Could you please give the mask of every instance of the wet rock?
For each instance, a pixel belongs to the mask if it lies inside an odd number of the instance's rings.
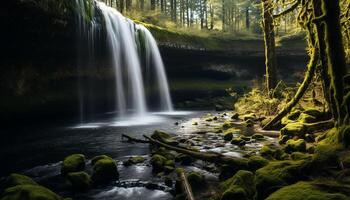
[[[147,189],[151,190],[155,190],[159,188],[158,184],[153,183],[151,182],[147,182],[145,186]]]
[[[184,165],[190,165],[194,160],[191,156],[183,154],[179,154],[175,159],[176,162],[179,162]]]
[[[196,125],[194,126],[198,125],[198,122],[193,122],[192,125]]]
[[[313,116],[305,113],[301,113],[298,119],[299,122],[306,123],[312,123],[317,121],[316,117]]]
[[[134,164],[143,163],[145,160],[145,158],[141,156],[133,156],[131,157],[126,161],[122,163],[124,164],[122,165],[129,166]]]
[[[175,122],[174,125],[177,125],[175,126],[179,125],[179,122]]]
[[[158,154],[154,154],[156,155],[153,155],[150,162],[151,162],[153,169],[153,171],[158,172],[163,170],[165,163],[168,160],[163,156]]]
[[[171,187],[173,186],[173,181],[171,177],[167,176],[164,178],[164,182],[166,186]]]
[[[163,169],[166,174],[168,174],[174,171],[175,169],[175,167],[171,166],[166,166],[168,165],[164,166],[164,168]]]
[[[85,156],[81,154],[73,154],[65,158],[62,164],[61,169],[61,173],[62,175],[66,175],[68,173],[72,172],[76,172],[84,170],[85,166],[85,161],[86,163]]]
[[[224,199],[228,200],[235,199],[240,199],[244,200],[253,199],[255,192],[254,175],[252,172],[243,170],[239,170],[234,176],[227,180],[222,184],[222,188],[225,190],[220,200]]]
[[[249,114],[246,114],[242,116],[241,117],[242,120],[245,121],[250,120],[255,121],[256,119],[256,115],[253,113]]]
[[[305,140],[301,139],[295,140],[291,139],[286,142],[285,150],[287,153],[296,152],[296,151],[301,152],[306,152],[306,144]]]
[[[286,143],[291,137],[287,135],[282,135],[279,140],[280,141],[278,141],[280,145],[281,143],[281,145]]]
[[[155,130],[153,134],[152,133],[151,138],[156,139],[154,140],[158,140],[160,141],[174,146],[178,145],[178,142],[173,139],[171,135],[165,132],[157,130]]]
[[[24,185],[19,185],[12,187],[6,189],[3,193],[1,197],[1,200],[63,200],[63,198],[58,195],[50,190],[42,186],[36,185],[26,184]]]
[[[237,113],[233,113],[233,116],[232,114],[231,119],[236,120],[240,119],[239,118],[239,114]]]
[[[240,137],[237,137],[231,140],[231,144],[237,145],[240,146],[244,146],[246,143],[247,142]]]
[[[10,174],[10,176],[8,176],[4,184],[5,189],[6,188],[13,187],[19,185],[37,185],[37,183],[29,177],[24,175],[13,173],[14,174]]]
[[[235,199],[244,200],[249,200],[248,196],[243,188],[236,185],[235,185],[224,191],[224,192],[221,198],[221,200],[231,200]]]
[[[250,119],[247,120],[243,123],[242,124],[247,127],[251,127],[254,126],[254,121]]]
[[[273,145],[264,145],[260,150],[260,154],[265,157],[268,158],[274,158],[279,160],[283,158],[283,154],[284,154],[283,150]]]
[[[265,140],[264,135],[257,133],[253,135],[252,138],[252,139],[259,140],[264,140],[264,138]]]
[[[222,124],[222,128],[225,129],[233,128],[234,127],[234,123],[231,121],[226,121]]]
[[[116,162],[113,159],[109,158],[105,158],[98,160],[93,166],[93,170],[92,179],[94,182],[95,183],[105,183],[116,180],[119,178],[119,175]]]
[[[225,141],[231,141],[233,138],[233,133],[231,132],[227,132],[223,135],[225,136],[223,137]]]
[[[87,190],[90,188],[91,188],[92,182],[91,176],[84,172],[71,172],[73,173],[68,173],[66,177],[69,182],[70,182],[73,189],[76,190],[80,191]]]

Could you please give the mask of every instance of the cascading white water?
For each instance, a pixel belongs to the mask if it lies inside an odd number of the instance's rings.
[[[150,68],[152,64],[154,66],[156,75],[158,90],[159,90],[160,102],[161,110],[169,111],[173,111],[173,108],[167,79],[166,74],[164,69],[164,65],[156,42],[149,30],[147,29],[143,26],[138,25],[137,28],[143,32],[144,36],[145,37],[141,37],[145,40],[144,42],[145,46],[146,62],[148,68]]]
[[[167,80],[162,59],[156,42],[151,33],[145,27],[136,24],[131,20],[125,17],[116,10],[99,1],[93,1],[93,5],[102,13],[103,20],[105,29],[108,50],[114,70],[115,84],[115,108],[119,118],[123,119],[132,116],[145,116],[149,110],[147,106],[145,88],[150,87],[144,80],[144,76],[143,71],[147,68],[153,75],[156,85],[158,96],[160,111],[172,111],[173,109]],[[88,48],[89,58],[94,57],[94,45],[102,41],[95,38],[95,32],[100,32],[94,29],[102,30],[100,26],[97,26],[93,15],[90,23],[81,15],[78,16],[79,24],[79,31],[80,37],[85,34],[87,44],[83,46]],[[91,104],[84,99],[84,82],[80,79],[79,84],[80,107],[81,115],[85,114],[83,108],[94,106],[84,104]],[[82,14],[87,10],[83,0],[76,0],[78,9]],[[144,44],[143,51],[144,55],[139,54],[138,49],[140,41]],[[138,36],[139,31],[143,32],[144,37],[140,38]],[[142,66],[143,55],[147,66]],[[80,71],[82,67],[79,65],[78,70]]]

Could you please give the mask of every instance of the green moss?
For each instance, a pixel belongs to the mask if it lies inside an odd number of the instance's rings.
[[[179,162],[184,165],[190,165],[194,160],[191,156],[184,154],[179,154],[175,159],[176,162]]]
[[[168,160],[163,164],[166,166],[170,166],[175,167],[175,162],[172,160]]]
[[[255,180],[257,192],[257,199],[263,199],[276,190],[280,187],[290,184],[294,183],[303,177],[302,175],[307,172],[302,171],[306,161],[300,160],[302,161],[288,161],[274,161],[270,163],[264,167],[257,170],[256,173]]]
[[[239,170],[234,176],[224,182],[221,187],[227,191],[227,190],[231,190],[235,188],[237,188],[237,186],[243,189],[247,197],[251,199],[255,195],[256,189],[255,191],[254,175],[252,172],[243,170]]]
[[[61,173],[64,175],[71,172],[76,172],[84,170],[85,166],[85,161],[86,163],[85,156],[81,154],[73,154],[65,158],[62,164],[61,169]]]
[[[27,184],[23,185],[18,185],[14,187],[7,188],[4,192],[1,197],[1,200],[63,200],[63,198],[59,196],[50,190],[44,187],[38,185],[34,185]]]
[[[338,143],[338,145],[332,144],[323,144],[319,143],[316,147],[315,149],[314,160],[316,163],[329,164],[337,165],[338,161],[338,155],[340,151],[341,147]],[[319,167],[321,167],[320,165]]]
[[[308,160],[312,159],[312,155],[299,152],[294,152],[291,154],[291,158],[294,160]]]
[[[98,160],[105,159],[112,159],[112,158],[106,155],[100,155],[93,157],[91,160],[91,165],[95,165],[95,164]]]
[[[222,128],[225,129],[233,128],[234,127],[234,123],[231,121],[226,121],[222,124]]]
[[[153,134],[152,133],[151,138],[161,141],[165,143],[173,145],[177,145],[179,143],[174,140],[173,140],[171,135],[165,132],[157,130],[155,130]]]
[[[248,164],[249,168],[250,169],[254,171],[267,165],[269,162],[268,160],[260,156],[252,156],[250,157],[249,158]]]
[[[163,169],[164,171],[164,172],[168,174],[169,173],[173,172],[175,170],[174,166],[170,166],[166,165],[166,167],[165,165]]]
[[[294,120],[298,119],[299,115],[300,117],[301,111],[299,110],[294,110],[288,114],[287,117],[289,120]]]
[[[97,161],[93,167],[93,169],[92,180],[97,183],[105,183],[111,181],[117,180],[119,177],[119,175],[116,162],[112,159],[108,158],[104,158]]]
[[[317,109],[313,108],[308,108],[310,109],[306,109],[306,110],[302,112],[305,114],[310,115],[316,118],[317,119],[319,119],[323,117],[324,113]]]
[[[282,200],[280,199],[287,200],[339,200],[345,200],[349,198],[344,195],[339,193],[333,191],[333,192],[328,191],[323,188],[318,186],[312,182],[298,182],[298,183],[288,186],[282,188],[278,190],[269,196],[266,200]]]
[[[37,185],[37,183],[29,177],[24,175],[13,173],[14,174],[10,174],[10,176],[8,176],[5,182],[5,188],[11,187],[19,185]]]
[[[162,171],[166,161],[168,160],[164,157],[164,156],[156,154],[152,156],[151,161],[150,161],[153,167],[153,170],[157,172],[158,171]]]
[[[256,120],[256,115],[253,113],[249,113],[251,114],[246,114],[239,117],[244,121],[251,120],[254,120],[252,121]]]
[[[317,121],[317,118],[311,115],[305,113],[301,113],[298,119],[299,122],[304,123],[312,123]]]
[[[206,184],[206,183],[205,179],[203,175],[197,172],[191,172],[187,175],[187,179],[193,190],[198,190],[204,187],[202,186]]]
[[[235,113],[232,114],[231,119],[238,120],[239,118],[239,114],[235,112]]]
[[[242,187],[235,185],[224,191],[220,200],[247,200],[249,199],[247,194],[245,190]]]
[[[339,142],[341,142],[345,148],[349,147],[350,145],[350,125],[344,125],[340,127],[338,131],[338,138]]]
[[[285,150],[287,153],[296,152],[294,151],[302,152],[306,152],[306,143],[304,139],[300,139],[296,140],[291,139],[286,142]]]
[[[293,123],[291,123],[287,124],[284,128],[281,129],[281,135],[295,136],[303,136],[305,133],[306,129],[304,125],[304,124],[297,122]]]
[[[279,148],[273,145],[264,145],[260,150],[260,155],[267,158],[272,158],[280,160],[281,159],[284,152]]]
[[[73,173],[68,173],[66,177],[69,181],[71,184],[73,189],[78,190],[86,190],[90,188],[92,184],[92,180],[90,176],[85,172],[71,172]]]

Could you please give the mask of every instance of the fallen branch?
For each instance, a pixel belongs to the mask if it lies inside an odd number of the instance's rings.
[[[150,141],[146,140],[139,139],[123,134],[121,135],[122,139],[125,138],[127,139],[127,142],[131,142],[142,143],[150,143]]]
[[[195,200],[194,196],[193,195],[192,189],[186,177],[184,170],[180,169],[179,171],[178,169],[178,175],[180,179],[182,186],[187,198],[187,200]]]
[[[217,163],[223,163],[236,166],[243,169],[247,169],[248,167],[248,159],[244,158],[237,158],[225,156],[221,154],[215,153],[206,153],[194,151],[178,147],[163,143],[163,142],[156,140],[145,135],[142,136],[148,139],[150,143],[155,144],[174,151],[192,156],[194,158],[210,162]]]

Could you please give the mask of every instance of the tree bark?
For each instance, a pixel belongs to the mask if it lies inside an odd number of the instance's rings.
[[[277,84],[277,66],[275,48],[275,38],[272,10],[273,12],[272,0],[262,0],[262,12],[263,21],[262,23],[264,35],[265,51],[265,55],[266,81],[265,81],[267,93],[268,93],[269,97],[272,97],[273,93],[272,91],[274,90]]]

